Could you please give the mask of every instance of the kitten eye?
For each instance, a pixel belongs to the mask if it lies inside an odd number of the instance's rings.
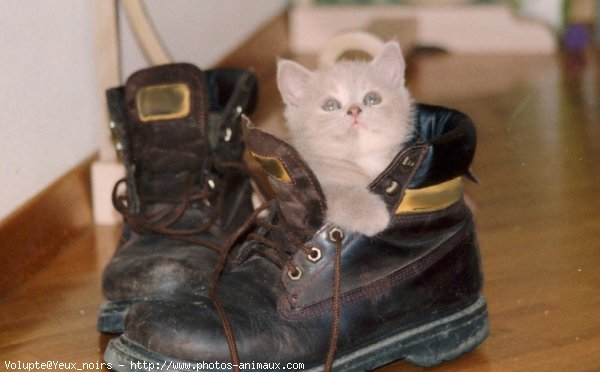
[[[328,111],[332,111],[337,110],[341,108],[341,106],[340,102],[333,98],[328,98],[323,104],[322,106],[321,106],[323,110]]]
[[[377,92],[371,91],[366,94],[363,100],[363,103],[368,106],[370,106],[378,104],[382,101],[381,97]]]

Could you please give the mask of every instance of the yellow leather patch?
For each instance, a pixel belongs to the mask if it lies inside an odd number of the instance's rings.
[[[190,92],[188,86],[184,84],[179,83],[177,84],[167,84],[144,87],[137,92],[136,99],[136,104],[139,117],[141,121],[146,122],[170,119],[178,119],[186,117],[190,111]]]
[[[270,157],[258,155],[251,151],[251,154],[257,161],[266,172],[273,177],[283,182],[287,183],[291,182],[291,178],[288,173],[284,166],[279,159],[274,157]]]
[[[402,201],[396,210],[394,214],[410,213],[429,212],[441,210],[446,208],[458,201],[463,197],[463,190],[461,176],[451,180],[431,186],[419,189],[407,189]]]

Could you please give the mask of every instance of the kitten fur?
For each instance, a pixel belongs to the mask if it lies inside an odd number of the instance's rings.
[[[382,199],[368,190],[368,186],[389,164],[410,138],[413,132],[411,97],[405,86],[405,63],[398,42],[386,43],[373,61],[341,61],[328,68],[311,71],[292,61],[282,60],[278,61],[277,84],[286,107],[285,112],[291,142],[314,172],[322,187],[327,201],[327,220],[336,225],[371,237],[386,228],[390,220],[390,215]],[[374,91],[369,105],[365,96]]]

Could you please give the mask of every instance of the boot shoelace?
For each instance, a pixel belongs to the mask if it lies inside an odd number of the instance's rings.
[[[306,231],[295,231],[285,223],[278,208],[273,208],[275,202],[271,200],[258,207],[226,242],[213,272],[209,291],[210,297],[221,319],[235,372],[239,371],[240,360],[233,332],[225,310],[219,300],[216,293],[218,281],[222,273],[230,251],[241,236],[254,226],[263,228],[267,231],[279,232],[295,247],[309,256],[313,254],[312,250],[304,245],[298,235],[305,237],[313,233]],[[340,268],[343,233],[339,230],[332,235],[336,246],[334,260],[333,293],[332,308],[332,328],[327,356],[324,365],[324,371],[328,372],[332,369],[339,331],[340,315],[340,292],[341,272]],[[287,268],[288,272],[298,274],[298,268],[290,261],[290,255],[281,245],[278,241],[269,238],[256,232],[252,232],[245,237],[248,241],[253,240],[271,249],[258,252],[282,268]],[[259,214],[268,208],[275,209],[278,216],[278,224],[273,224],[258,218]]]
[[[201,225],[191,228],[178,228],[174,226],[184,215],[187,210],[193,205],[200,202],[207,202],[214,195],[215,191],[206,182],[201,191],[183,193],[181,199],[174,203],[169,203],[159,210],[149,214],[145,213],[141,214],[133,213],[130,209],[127,202],[127,193],[119,194],[118,190],[121,185],[126,183],[126,179],[124,178],[116,182],[112,192],[112,202],[115,208],[124,218],[132,229],[139,232],[150,232],[166,236],[178,240],[204,246],[217,252],[221,252],[221,246],[207,239],[200,239],[197,235],[208,230],[218,219],[222,209],[226,185],[222,184],[217,192],[216,203],[212,207],[208,216]],[[240,162],[221,162],[217,165],[222,168],[231,168],[247,173],[245,166]],[[187,187],[189,191],[193,187]]]

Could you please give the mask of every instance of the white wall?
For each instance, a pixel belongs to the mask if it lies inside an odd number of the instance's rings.
[[[104,103],[97,95],[93,2],[77,0],[1,0],[0,5],[0,44],[2,48],[0,59],[0,106],[2,110],[0,128],[0,221],[57,179],[96,151],[99,145],[99,119]],[[258,28],[285,7],[287,0],[169,0],[146,0],[148,11],[169,51],[175,60],[193,62],[202,67],[208,67],[224,56]],[[127,76],[132,72],[147,65],[127,29],[122,27],[123,75]]]
[[[0,58],[0,105],[2,112],[0,116],[0,220],[11,212],[94,152],[97,146],[99,108],[96,97],[95,57],[92,8],[89,1],[71,0],[1,0],[0,5],[0,44],[2,51]]]

